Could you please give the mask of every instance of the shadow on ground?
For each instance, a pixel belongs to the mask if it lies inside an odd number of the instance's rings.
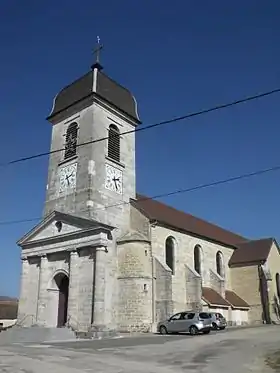
[[[271,353],[265,357],[265,362],[267,366],[268,366],[276,372],[280,372],[280,350],[278,350]]]

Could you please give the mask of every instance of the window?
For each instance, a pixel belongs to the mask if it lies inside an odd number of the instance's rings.
[[[174,315],[169,319],[172,320],[179,320],[181,317],[181,313],[179,313]]]
[[[208,313],[203,312],[199,313],[199,318],[202,319],[207,319],[211,318],[210,314]]]
[[[222,277],[224,277],[224,269],[223,256],[221,252],[219,250],[216,254],[216,270],[218,274]]]
[[[65,149],[64,159],[67,159],[72,157],[76,155],[77,144],[78,128],[78,124],[76,123],[71,123],[68,127],[66,132],[66,136]]]
[[[197,273],[201,275],[201,250],[200,246],[196,245],[194,249],[194,268]]]
[[[108,142],[108,156],[109,158],[118,162],[120,162],[120,136],[119,129],[114,125],[110,125],[109,129]]]
[[[166,263],[168,267],[172,270],[172,274],[174,274],[174,254],[175,242],[173,237],[169,237],[166,239],[165,246],[165,253]]]
[[[189,313],[185,316],[185,320],[186,319],[190,320],[194,318],[195,314],[196,313]]]
[[[276,284],[277,294],[280,299],[280,278],[279,273],[276,273]]]

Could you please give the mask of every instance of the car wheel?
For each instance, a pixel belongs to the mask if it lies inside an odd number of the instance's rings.
[[[212,326],[213,330],[218,330],[218,327],[216,323],[212,323]]]
[[[205,330],[204,329],[203,334],[209,334],[210,333],[210,329],[209,330]]]
[[[196,325],[195,327],[194,325],[190,327],[189,331],[191,335],[195,335],[198,334],[198,328],[197,330]]]
[[[167,329],[165,326],[161,326],[159,330],[160,334],[165,335],[163,334],[168,334]]]

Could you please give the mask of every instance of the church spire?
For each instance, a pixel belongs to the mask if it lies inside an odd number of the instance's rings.
[[[103,68],[103,67],[100,62],[100,53],[102,48],[103,50],[103,46],[104,45],[100,44],[100,38],[101,37],[97,36],[97,43],[96,47],[93,52],[93,53],[95,56],[95,61],[93,65],[91,66],[92,70],[96,69],[98,70],[102,70]]]

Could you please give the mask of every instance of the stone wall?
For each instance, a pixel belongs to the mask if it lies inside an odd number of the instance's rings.
[[[248,316],[248,320],[250,324],[262,324],[263,315],[262,317],[263,311],[260,294],[258,267],[257,265],[251,265],[253,266],[239,267],[230,269],[231,275],[232,290],[235,292],[250,305],[250,308]]]
[[[273,242],[266,264],[268,270],[269,268],[271,275],[271,280],[267,283],[269,291],[268,292],[269,295],[270,311],[272,322],[276,322],[279,323],[280,319],[280,301],[279,296],[277,290],[276,274],[279,273],[280,275],[280,257],[279,252],[277,246]]]
[[[133,230],[139,232],[145,236],[148,238],[146,239],[150,239],[150,225],[149,221],[144,215],[131,205],[130,206],[130,226],[131,230]]]
[[[40,259],[41,258],[35,257],[22,260],[21,284],[20,297],[18,307],[18,323],[23,326],[29,326],[33,325],[36,321],[38,309],[38,303],[37,303],[39,288]]]
[[[225,280],[218,274],[213,271],[213,269],[210,269],[210,275],[209,273],[210,281],[210,287],[220,294],[223,297],[225,297]]]
[[[172,277],[172,289],[173,311],[176,312],[186,308],[186,294],[193,291],[187,288],[189,285],[186,280],[186,264],[190,269],[194,270],[194,248],[197,244],[201,247],[202,255],[202,274],[201,278],[203,285],[211,287],[210,273],[210,269],[216,272],[216,254],[218,250],[222,252],[225,269],[225,285],[227,289],[231,289],[230,271],[228,266],[228,262],[232,254],[233,249],[196,237],[160,226],[154,226],[151,230],[151,237],[153,254],[159,259],[161,263],[166,263],[165,252],[165,242],[168,236],[174,237],[176,243],[174,255],[175,265],[174,275]]]
[[[201,276],[200,276],[192,269],[187,265],[185,265],[185,269],[186,289],[186,309],[191,310],[201,310],[202,308],[201,298],[202,296],[202,283]]]
[[[149,243],[137,241],[139,242],[124,242],[118,244],[118,293],[119,297],[118,308],[118,329],[123,332],[140,331],[150,331],[152,326],[152,314],[153,310],[152,303],[153,292],[152,275],[152,262],[151,251]]]
[[[168,266],[164,263],[161,263],[158,258],[154,258],[155,285],[156,289],[155,295],[156,320],[154,321],[158,322],[166,319],[171,316],[173,312],[172,291],[172,272]]]

